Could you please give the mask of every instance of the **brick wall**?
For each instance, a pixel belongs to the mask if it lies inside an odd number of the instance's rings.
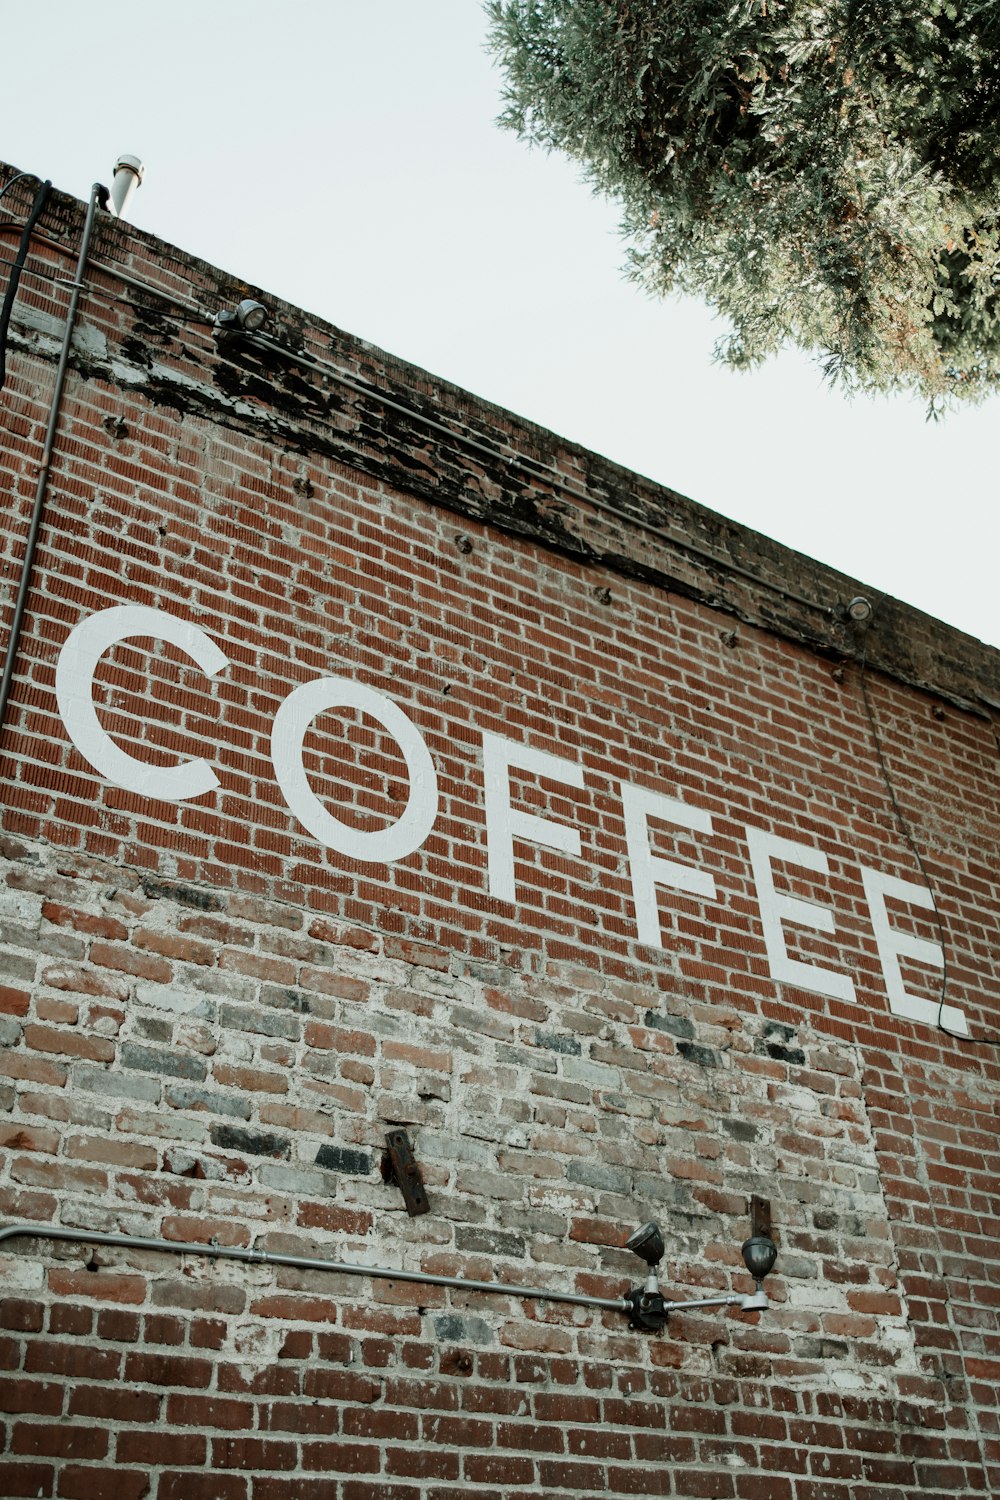
[[[214,336],[202,321],[249,289],[145,235],[101,221],[78,329],[4,748],[0,910],[0,1217],[616,1295],[639,1278],[624,1235],[647,1216],[663,1223],[677,1297],[751,1288],[738,1256],[751,1192],[770,1198],[780,1255],[767,1314],[677,1314],[661,1336],[633,1334],[620,1314],[324,1273],[71,1243],[14,1241],[2,1247],[0,1493],[267,1500],[641,1494],[764,1500],[866,1500],[986,1495],[1000,1488],[997,1068],[992,1048],[950,1039],[934,1026],[943,939],[949,1008],[976,1038],[997,1033],[998,655],[889,600],[867,635],[869,715],[860,686],[863,637],[829,610],[862,588],[267,298],[294,356]],[[390,860],[360,859],[309,832],[282,794],[277,716],[296,689],[333,676],[402,709],[435,768],[435,815],[418,848]],[[0,464],[12,503],[1,559],[8,619],[41,450],[65,293],[54,284],[79,236],[81,206],[59,198],[43,220],[15,312]],[[215,677],[152,632],[115,643],[93,671],[99,723],[148,775],[179,761],[205,760],[218,785],[183,801],[123,787],[84,756],[56,703],[56,668],[80,626],[126,604],[196,627],[226,658]],[[395,734],[350,704],[321,712],[304,734],[301,756],[311,789],[359,847],[421,800]],[[432,1212],[412,1220],[378,1170],[386,1129],[402,1123],[413,1138]],[[625,823],[630,787],[671,801],[646,804],[643,849]],[[682,890],[657,862],[674,860],[702,877]],[[500,747],[511,765],[491,782],[483,764]],[[919,1021],[900,1012],[899,987],[924,1006]],[[928,880],[944,924],[919,900]],[[885,927],[907,939],[887,958]]]

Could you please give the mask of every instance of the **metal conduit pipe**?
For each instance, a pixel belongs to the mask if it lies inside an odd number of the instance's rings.
[[[0,682],[0,737],[3,732],[34,559],[43,511],[73,333],[83,284],[82,278],[86,263],[98,205],[106,198],[107,190],[96,182],[92,187],[83,228],[76,269],[57,368],[42,456],[37,478],[35,495],[12,620],[2,678]]]
[[[222,1246],[211,1244],[171,1241],[158,1238],[109,1233],[43,1224],[19,1223],[0,1227],[0,1243],[18,1237],[54,1240],[178,1254],[192,1254],[247,1263],[290,1267],[299,1269],[439,1286],[455,1289],[565,1303],[628,1312],[628,1305],[624,1298],[610,1299],[581,1294],[550,1291],[504,1283],[436,1275],[428,1273],[268,1252],[261,1249]]]
[[[500,1295],[598,1308],[633,1316],[635,1312],[635,1296],[612,1299],[583,1294],[553,1291],[501,1282],[492,1282],[413,1271],[268,1252],[258,1249],[166,1240],[159,1238],[101,1232],[47,1224],[18,1223],[0,1227],[0,1243],[20,1237],[168,1253],[176,1255],[193,1254],[217,1260],[231,1260],[248,1264],[282,1266],[298,1269],[438,1286],[465,1292]],[[738,1306],[747,1310],[768,1304],[745,1295],[725,1294],[720,1296],[676,1302],[658,1302],[661,1314],[704,1307]]]

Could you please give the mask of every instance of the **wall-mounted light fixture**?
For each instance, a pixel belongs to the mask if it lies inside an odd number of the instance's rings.
[[[253,333],[261,330],[268,320],[270,315],[265,305],[253,299],[247,298],[240,301],[234,309],[220,311],[216,314],[213,325],[216,331]]]
[[[773,1268],[777,1254],[777,1248],[770,1238],[758,1234],[745,1241],[741,1248],[742,1256],[747,1269],[756,1282],[755,1294],[744,1298],[741,1304],[744,1310],[758,1307],[765,1308],[770,1306],[762,1285],[763,1280]]]
[[[665,1324],[670,1312],[713,1306],[735,1306],[744,1311],[768,1309],[769,1302],[762,1285],[763,1280],[773,1267],[777,1256],[777,1248],[767,1233],[759,1232],[757,1222],[752,1223],[755,1233],[741,1246],[744,1263],[757,1284],[753,1294],[729,1294],[708,1298],[669,1302],[660,1293],[657,1268],[665,1253],[663,1236],[656,1222],[648,1222],[636,1229],[626,1240],[625,1247],[639,1256],[651,1268],[644,1285],[632,1289],[624,1300],[629,1314],[631,1327],[646,1331],[660,1331]],[[769,1227],[769,1207],[764,1200],[754,1198],[751,1206],[755,1211],[758,1205],[766,1207]]]
[[[859,624],[864,623],[871,619],[874,609],[872,602],[864,596],[855,596],[848,601],[836,604],[829,612],[833,617],[841,622]]]
[[[170,1241],[157,1238],[79,1229],[60,1225],[21,1223],[0,1227],[0,1243],[20,1237],[178,1254],[288,1267],[305,1270],[446,1287],[461,1291],[587,1306],[627,1314],[631,1328],[654,1332],[662,1330],[670,1312],[704,1307],[733,1306],[747,1311],[765,1309],[770,1305],[760,1283],[773,1265],[777,1251],[771,1239],[758,1234],[743,1245],[744,1262],[758,1283],[754,1294],[731,1294],[668,1303],[661,1297],[655,1268],[664,1255],[664,1241],[657,1224],[649,1222],[633,1232],[626,1245],[648,1263],[651,1272],[645,1284],[618,1298],[603,1298],[587,1294],[555,1291],[501,1282],[491,1282],[398,1269],[211,1244]]]

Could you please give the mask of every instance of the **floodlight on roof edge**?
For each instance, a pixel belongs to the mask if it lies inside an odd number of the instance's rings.
[[[260,331],[269,319],[270,314],[264,304],[251,298],[244,298],[232,309],[219,311],[215,317],[213,326],[217,332],[238,333],[252,333]]]

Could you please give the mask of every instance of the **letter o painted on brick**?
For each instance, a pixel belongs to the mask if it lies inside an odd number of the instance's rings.
[[[274,720],[271,739],[271,756],[278,784],[288,806],[308,832],[335,852],[366,862],[390,862],[404,858],[418,849],[431,831],[438,812],[438,786],[433,762],[421,735],[399,707],[374,689],[346,679],[325,676],[296,688],[280,706]],[[317,714],[334,708],[353,708],[376,720],[395,740],[405,760],[409,777],[409,800],[400,819],[385,829],[373,831],[355,828],[334,817],[312,792],[302,760],[304,737]]]

